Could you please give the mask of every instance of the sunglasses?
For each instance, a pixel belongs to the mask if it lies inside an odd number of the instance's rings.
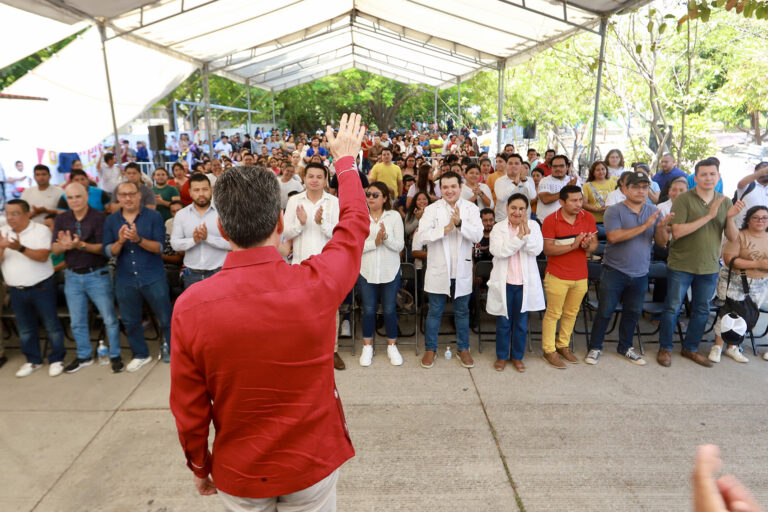
[[[376,199],[382,196],[381,195],[381,194],[377,192],[368,192],[364,195],[366,195],[366,198],[372,198]]]

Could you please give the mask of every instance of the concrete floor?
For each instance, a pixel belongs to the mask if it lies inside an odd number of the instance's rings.
[[[615,344],[608,343],[598,366],[574,365],[563,371],[552,369],[541,359],[537,341],[533,353],[526,353],[527,373],[519,374],[509,367],[501,374],[491,368],[496,355],[491,342],[480,355],[472,339],[476,368],[467,370],[441,356],[433,370],[421,369],[412,347],[402,347],[404,366],[391,367],[382,347],[370,368],[361,368],[348,347],[341,350],[349,369],[336,373],[357,455],[342,468],[338,488],[339,511],[399,511],[482,512],[505,511],[690,510],[689,474],[696,446],[707,441],[721,445],[725,471],[734,473],[753,490],[761,502],[768,505],[768,363],[749,354],[750,364],[739,364],[727,358],[710,370],[675,355],[670,369],[655,364],[656,345],[649,345],[649,364],[641,368],[614,355]],[[22,380],[13,376],[24,357],[16,350],[8,350],[9,362],[0,372],[0,465],[3,477],[0,492],[0,511],[77,512],[222,510],[217,498],[197,496],[186,468],[168,405],[169,366],[156,362],[135,373],[111,374],[107,367],[94,366],[52,379],[44,369]],[[584,339],[576,338],[576,354],[584,357]]]

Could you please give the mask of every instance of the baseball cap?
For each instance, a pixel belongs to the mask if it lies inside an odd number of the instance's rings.
[[[722,317],[721,322],[721,336],[726,343],[731,344],[740,344],[747,330],[747,325],[744,319],[734,313],[730,313]]]
[[[625,183],[627,186],[632,185],[643,183],[650,183],[650,180],[646,174],[642,172],[636,171],[634,172],[629,172],[626,178]]]

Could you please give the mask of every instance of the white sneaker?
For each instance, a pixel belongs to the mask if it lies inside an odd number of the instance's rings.
[[[601,350],[595,349],[590,349],[585,359],[586,364],[595,365],[598,363],[599,358],[601,354]]]
[[[387,348],[387,353],[389,358],[392,365],[399,366],[403,364],[403,359],[396,345],[394,344],[389,344]]]
[[[725,354],[733,359],[738,362],[742,363],[746,363],[750,360],[745,357],[741,351],[739,346],[733,345],[729,345],[727,349],[725,350]]]
[[[340,336],[345,337],[351,337],[351,331],[350,324],[349,320],[343,320],[341,324],[341,331]]]
[[[763,353],[762,357],[763,359],[768,361],[768,351],[764,353]]]
[[[359,360],[360,365],[364,367],[369,367],[372,363],[372,359],[374,352],[373,345],[364,345],[362,349],[362,353]]]
[[[49,365],[49,375],[50,377],[54,377],[58,376],[63,372],[64,368],[63,363],[61,362],[54,362]]]
[[[710,351],[708,358],[711,361],[715,363],[719,363],[721,359],[722,347],[723,346],[713,345]]]
[[[28,376],[41,367],[41,364],[35,364],[27,362],[22,365],[15,375],[20,378]]]
[[[126,368],[127,372],[135,372],[145,365],[151,362],[153,358],[150,356],[146,358],[133,358],[128,364]]]

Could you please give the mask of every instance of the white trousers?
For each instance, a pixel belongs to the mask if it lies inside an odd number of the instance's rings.
[[[218,494],[228,512],[336,512],[336,486],[338,479],[338,468],[327,477],[312,486],[300,491],[279,497],[258,499],[238,497],[226,494],[219,490]]]

